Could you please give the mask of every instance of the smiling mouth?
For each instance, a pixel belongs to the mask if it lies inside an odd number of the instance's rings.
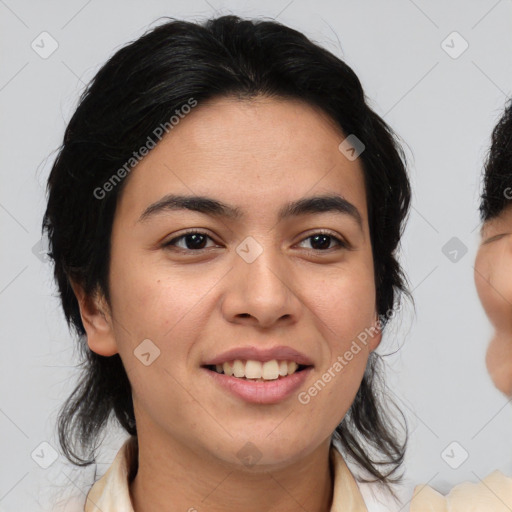
[[[209,365],[203,367],[209,370],[216,373],[249,381],[255,381],[259,382],[280,380],[311,367],[304,365],[298,365],[295,361],[277,360],[276,359],[264,362],[253,360],[237,360],[225,362],[223,364]]]

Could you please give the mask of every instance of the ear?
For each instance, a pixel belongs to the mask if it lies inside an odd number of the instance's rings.
[[[370,333],[368,346],[371,352],[377,349],[382,339],[382,329],[383,327],[382,322],[378,314],[376,312],[375,317],[375,322],[373,326],[369,329]]]
[[[81,285],[70,280],[72,288],[79,304],[81,317],[87,336],[87,342],[90,349],[97,354],[105,356],[111,356],[118,353],[117,345],[115,341],[112,318],[109,307],[102,295],[96,293],[92,296],[87,295],[84,291]]]

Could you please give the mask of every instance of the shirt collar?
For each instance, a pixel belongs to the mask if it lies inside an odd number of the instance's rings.
[[[131,436],[124,443],[118,452],[112,464],[107,471],[91,488],[87,496],[84,512],[115,512],[119,510],[126,512],[134,512],[129,491],[129,485],[136,473],[138,461],[138,445],[136,436]],[[356,482],[339,451],[335,446],[331,445],[330,452],[330,459],[334,474],[334,480],[333,501],[330,512],[368,512]]]

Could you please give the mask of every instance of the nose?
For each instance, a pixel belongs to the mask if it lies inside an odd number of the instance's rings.
[[[230,278],[222,303],[223,314],[229,322],[251,324],[257,327],[268,328],[278,324],[282,325],[295,323],[299,319],[303,306],[295,288],[297,284],[293,278],[293,273],[289,263],[285,259],[270,248],[265,248],[261,254],[251,263],[236,255],[234,261],[234,267],[230,273]]]

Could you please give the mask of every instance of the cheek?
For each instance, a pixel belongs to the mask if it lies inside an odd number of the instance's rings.
[[[475,283],[480,300],[489,319],[495,329],[493,336],[489,344],[486,355],[486,366],[495,386],[507,396],[512,396],[512,254],[506,240],[502,240],[489,247],[484,247],[479,249],[475,263]]]
[[[494,327],[500,330],[508,330],[512,332],[512,253],[505,245],[497,245],[479,250],[475,263],[475,268],[474,277],[478,295],[486,313]]]
[[[149,261],[144,264],[135,265],[123,263],[117,265],[111,272],[112,294],[112,304],[118,318],[126,327],[129,331],[138,337],[158,339],[162,343],[170,338],[175,337],[175,332],[179,332],[183,323],[187,323],[188,327],[197,325],[189,320],[201,307],[201,303],[209,289],[213,287],[218,278],[200,272],[186,273],[173,271],[161,264],[152,265]]]
[[[320,282],[315,287],[316,293],[310,295],[310,307],[315,316],[317,327],[326,341],[327,352],[322,367],[318,369],[316,383],[310,388],[305,390],[304,402],[309,400],[307,407],[311,407],[311,418],[317,417],[325,421],[334,422],[330,425],[334,428],[349,408],[357,392],[365,370],[372,342],[380,341],[380,335],[376,330],[375,289],[372,266],[363,265],[358,268],[354,266],[351,271],[343,272],[338,269],[331,277]],[[331,410],[331,415],[326,419],[325,410]]]
[[[312,380],[310,386],[302,390],[297,397],[299,411],[307,415],[308,428],[318,433],[327,435],[333,432],[342,420],[352,404],[360,386],[368,358],[368,352],[363,349],[349,350],[347,346],[345,351],[335,352],[332,360],[324,367],[319,369],[314,380]]]
[[[204,297],[219,279],[200,272],[183,274],[176,272],[171,274],[169,270],[157,265],[134,265],[120,263],[112,273],[112,304],[116,314],[114,326],[120,354],[131,384],[134,402],[138,403],[139,411],[149,415],[164,428],[175,419],[176,409],[191,411],[187,414],[191,431],[201,427],[193,424],[194,418],[202,416],[196,400],[186,391],[191,361],[188,355],[195,341],[199,339],[211,312],[204,309],[212,306]],[[149,365],[143,364],[142,353],[149,353]]]
[[[343,349],[347,342],[358,336],[361,332],[375,324],[376,316],[375,306],[376,302],[373,267],[362,262],[345,269],[334,269],[329,277],[323,279],[315,285],[311,297],[310,303],[313,310],[321,319],[329,329],[325,335],[337,348]]]
[[[129,378],[135,401],[139,397],[144,409],[151,408],[155,418],[161,417],[162,421],[168,421],[172,410],[191,400],[180,384],[186,382],[192,361],[189,355],[195,341],[199,339],[210,313],[204,309],[209,302],[203,300],[206,291],[215,284],[200,274],[194,278],[177,275],[169,276],[148,265],[135,268],[127,268],[120,265],[114,274],[112,303],[115,313],[114,331],[120,355]],[[202,286],[194,286],[196,280],[202,280]]]

